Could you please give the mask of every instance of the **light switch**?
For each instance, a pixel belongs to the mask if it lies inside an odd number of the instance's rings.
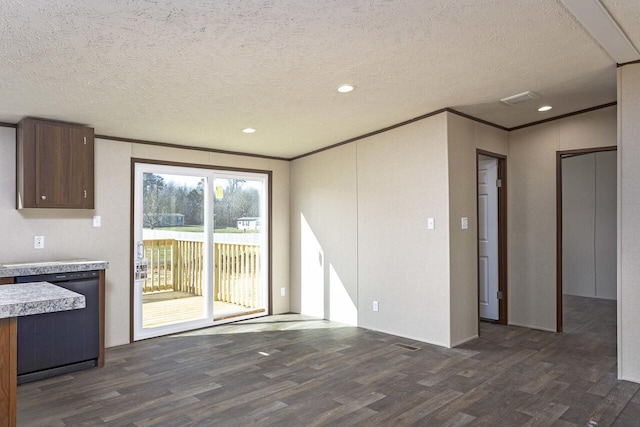
[[[464,230],[468,229],[469,225],[468,223],[468,219],[467,217],[463,217],[462,219],[461,217],[461,228]]]
[[[431,230],[435,229],[435,222],[434,218],[428,218],[427,225],[429,230]]]
[[[93,227],[101,227],[101,216],[96,216],[98,215],[94,216],[93,217]]]

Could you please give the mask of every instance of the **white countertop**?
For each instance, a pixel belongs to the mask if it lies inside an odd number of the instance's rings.
[[[0,285],[0,318],[6,318],[78,309],[85,308],[85,297],[82,295],[52,284],[47,282],[35,282],[31,283],[27,283],[4,285]]]

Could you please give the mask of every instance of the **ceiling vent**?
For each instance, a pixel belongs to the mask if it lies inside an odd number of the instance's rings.
[[[521,93],[501,99],[500,101],[505,104],[510,105],[515,105],[519,104],[540,98],[536,93],[529,91],[525,92]]]

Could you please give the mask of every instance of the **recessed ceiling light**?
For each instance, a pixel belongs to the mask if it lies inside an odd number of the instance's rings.
[[[355,86],[348,84],[344,84],[337,88],[337,90],[341,93],[347,93],[353,91],[355,88]]]
[[[544,112],[552,109],[552,106],[550,106],[546,105],[548,106],[543,106],[539,108],[538,109],[539,112]]]
[[[252,128],[246,128],[242,130],[242,132],[248,134],[255,133],[256,131],[256,129]]]

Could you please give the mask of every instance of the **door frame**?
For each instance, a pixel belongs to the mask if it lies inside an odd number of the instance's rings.
[[[500,154],[480,149],[476,149],[476,224],[478,224],[479,213],[478,196],[478,166],[479,156],[482,155],[494,158],[498,161],[498,179],[501,180],[501,187],[498,188],[498,291],[502,292],[502,299],[499,300],[499,318],[497,323],[504,325],[508,325],[508,280],[507,245],[507,156]],[[479,308],[480,290],[480,272],[478,260],[478,256],[476,256],[477,276],[477,297],[476,297],[478,312],[478,335],[480,335],[480,312]],[[476,236],[477,254],[479,254],[479,227],[476,227]]]
[[[563,273],[563,241],[562,237],[563,233],[562,196],[562,159],[577,155],[581,155],[611,151],[617,151],[617,146],[605,146],[582,149],[560,150],[556,151],[556,332],[563,332],[563,285],[562,281]]]
[[[259,317],[273,314],[273,252],[272,248],[273,240],[273,208],[272,204],[273,174],[272,170],[266,170],[213,165],[170,161],[131,157],[130,162],[130,220],[129,225],[130,229],[129,256],[129,342],[134,344],[134,307],[134,296],[135,288],[134,275],[135,267],[134,263],[135,221],[135,185],[136,177],[135,170],[138,163],[194,168],[213,170],[224,172],[234,172],[263,174],[267,177],[266,196],[267,207],[266,212],[268,216],[267,221],[266,251],[268,259],[266,265],[268,271],[266,276],[267,284],[266,307],[267,311]],[[192,330],[202,329],[244,319],[242,316],[235,319],[223,319]],[[151,339],[152,338],[144,338],[140,340]]]

